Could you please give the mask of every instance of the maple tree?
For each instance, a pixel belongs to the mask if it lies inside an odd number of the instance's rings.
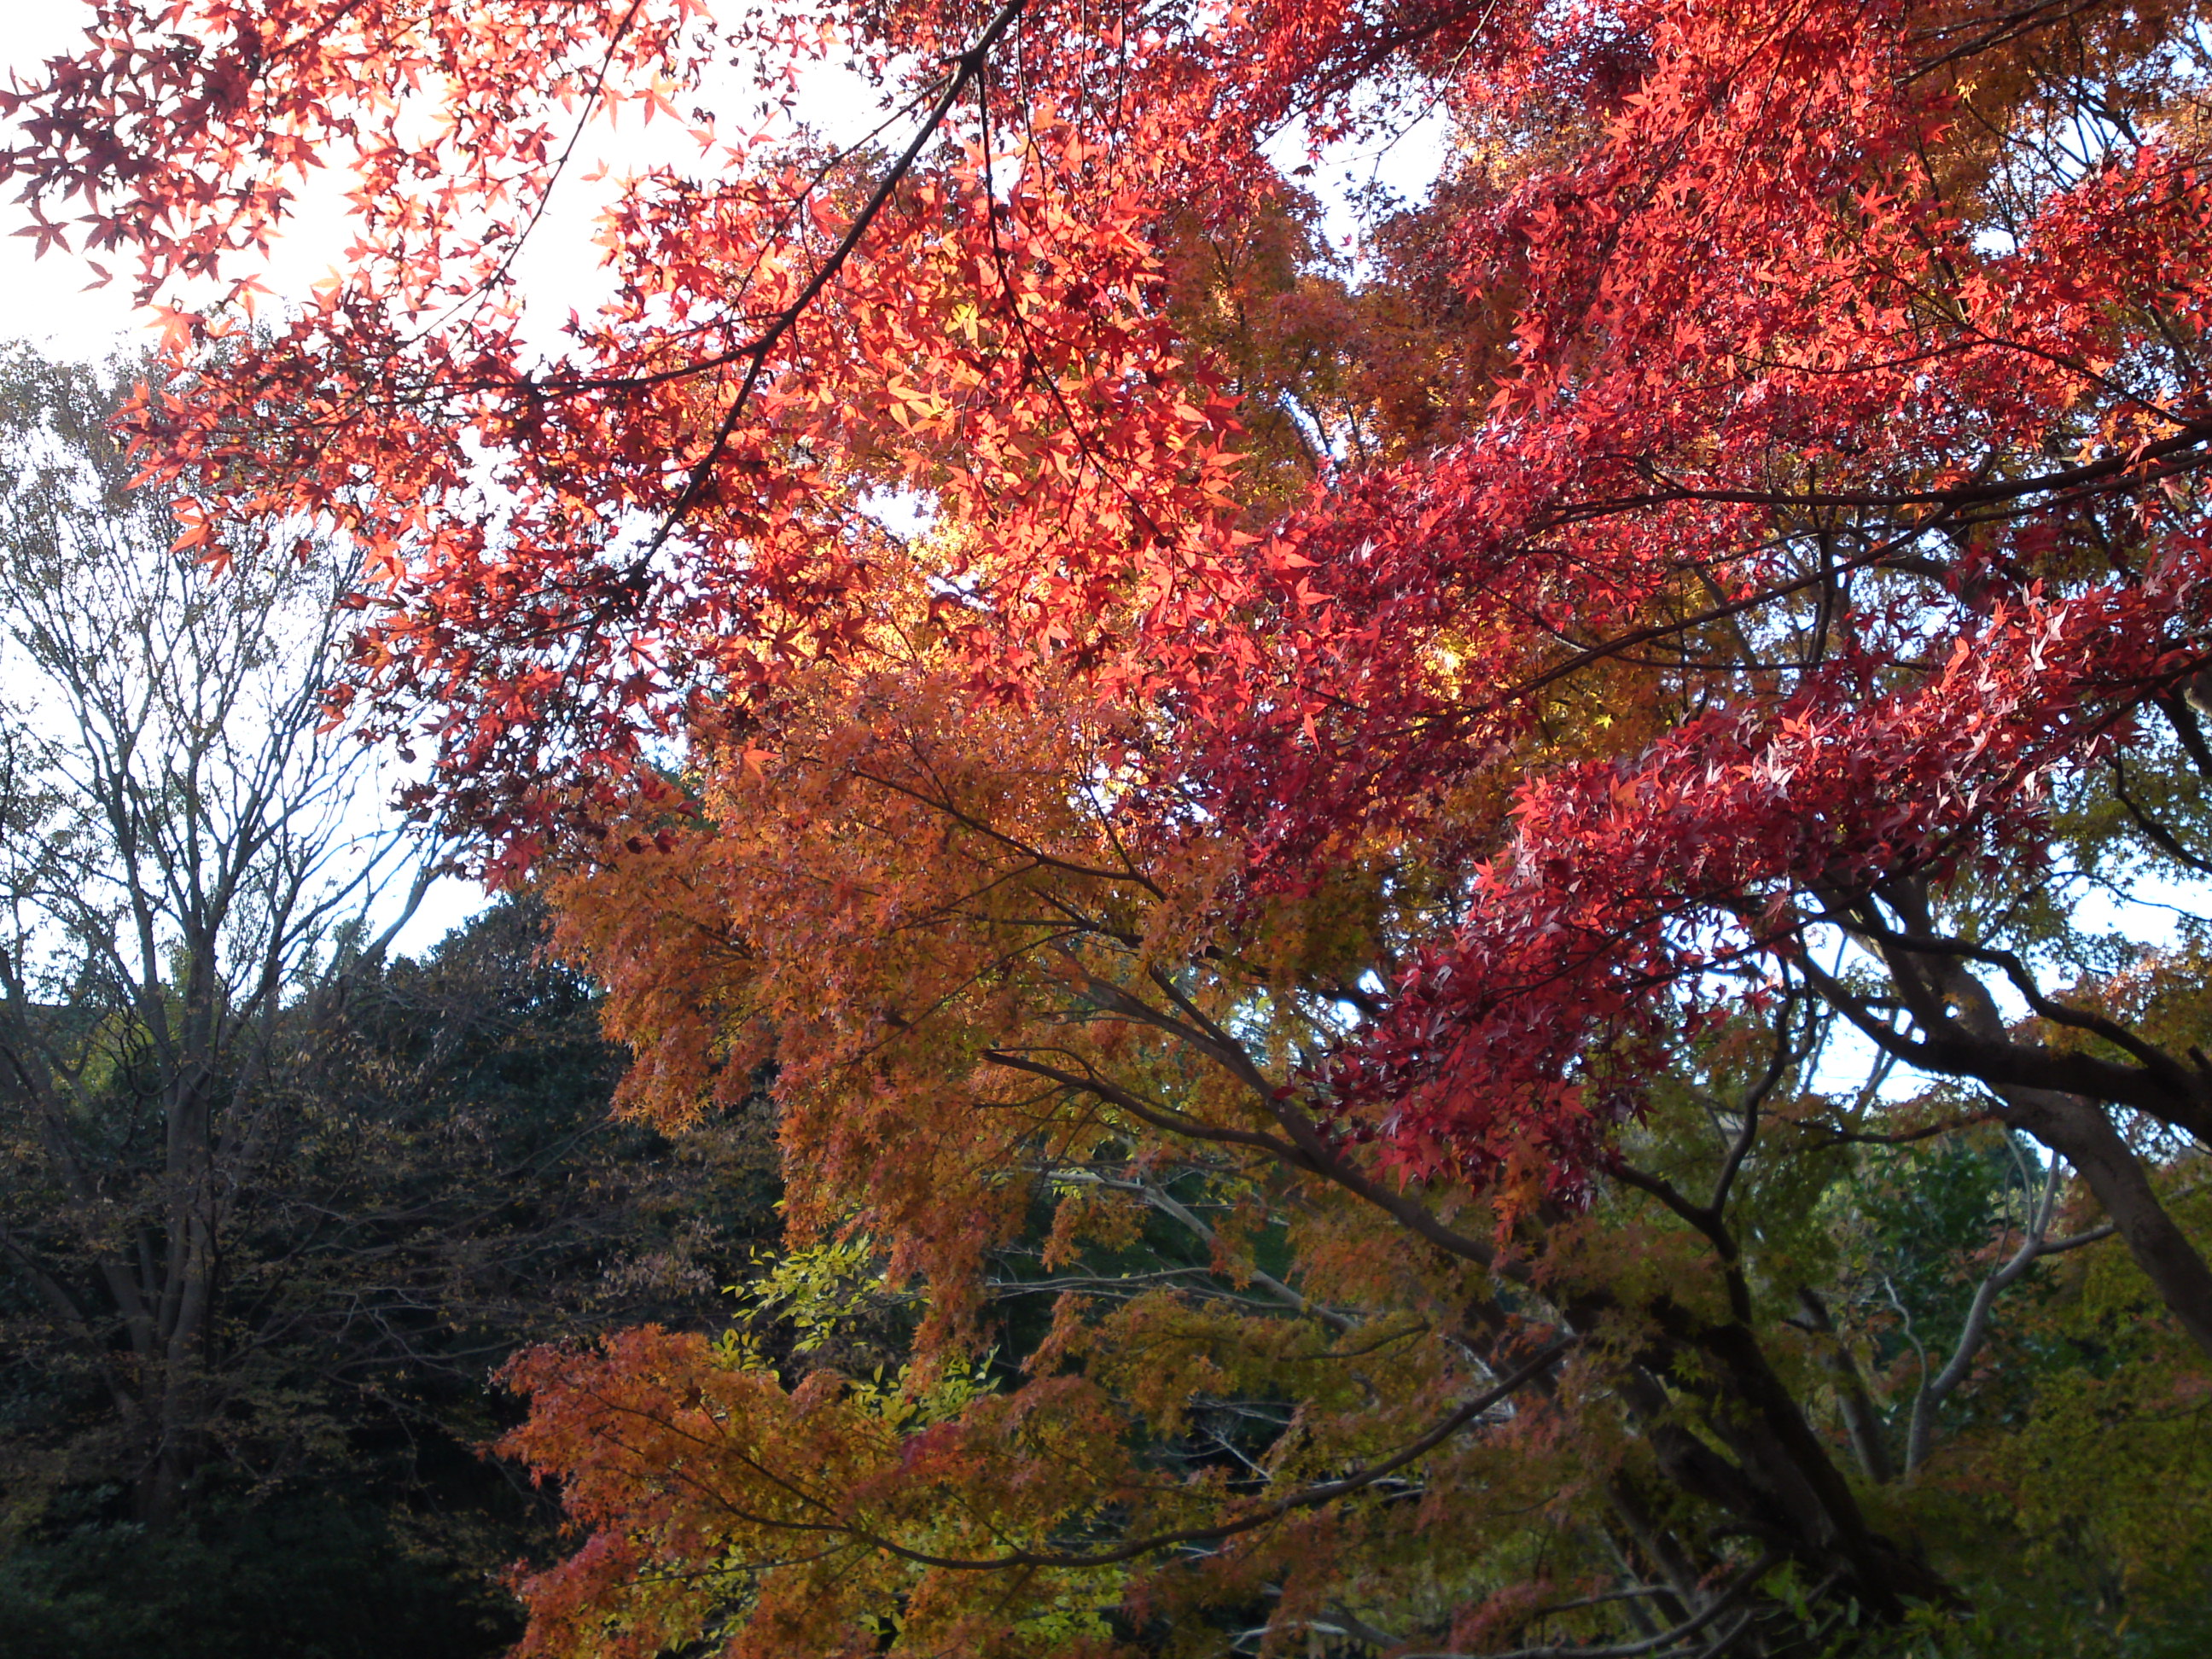
[[[116,3],[85,52],[6,96],[34,234],[136,258],[189,381],[141,404],[135,434],[212,548],[226,522],[317,516],[369,561],[354,707],[437,753],[436,805],[561,886],[570,945],[609,985],[636,1109],[675,1120],[775,1078],[798,1239],[868,1245],[929,1297],[902,1384],[793,1379],[763,1350],[648,1332],[518,1366],[537,1413],[512,1444],[564,1480],[587,1546],[530,1589],[538,1651],[648,1651],[712,1633],[734,1653],[1222,1645],[1227,1609],[1269,1603],[1250,1640],[1466,1645],[1540,1616],[1662,1647],[1805,1643],[1959,1599],[1899,1483],[1929,1466],[1947,1404],[1980,1387],[1998,1298],[2109,1237],[2124,1250],[2178,1399],[2212,1352],[2212,1290],[2190,1171],[2212,1123],[2200,942],[2099,939],[2087,896],[2207,874],[2206,264],[2203,20],[2187,6],[1741,3],[864,6],[733,21],[686,3]],[[1898,1425],[1862,1370],[1818,1208],[1869,1138],[1988,1135],[2041,1162],[1966,1233],[1996,1254]],[[629,179],[600,234],[612,297],[550,349],[526,330],[514,259],[593,110],[629,102],[696,127],[702,159]],[[1318,143],[1382,130],[1419,105],[1447,111],[1457,137],[1431,201],[1390,222],[1364,274],[1333,266],[1267,141],[1295,120]],[[182,309],[180,279],[246,279],[297,175],[350,162],[356,244],[333,281],[273,319]],[[731,59],[776,78],[848,52],[890,93],[890,137],[847,154],[703,107]],[[995,1261],[1029,1247],[1074,1285],[1001,1376],[959,1358],[990,1339]],[[1620,1604],[1562,1589],[1610,1551],[1634,1585]],[[1840,1030],[1875,1059],[1855,1102],[1824,1071]],[[1556,1560],[1498,1514],[1549,1512]],[[1134,1265],[1150,1226],[1184,1255]]]

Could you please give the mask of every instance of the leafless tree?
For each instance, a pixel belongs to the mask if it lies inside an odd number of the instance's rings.
[[[326,725],[322,698],[343,645],[343,562],[297,559],[271,535],[233,537],[223,574],[173,549],[176,523],[160,494],[131,489],[132,465],[106,424],[135,371],[63,368],[20,349],[0,362],[0,1138],[13,1164],[0,1210],[0,1257],[38,1302],[56,1364],[95,1379],[112,1407],[105,1477],[128,1484],[139,1516],[158,1522],[235,1425],[249,1369],[224,1316],[227,1252],[286,1102],[281,1023],[380,953],[421,897],[431,863],[422,835],[376,812],[372,753]]]

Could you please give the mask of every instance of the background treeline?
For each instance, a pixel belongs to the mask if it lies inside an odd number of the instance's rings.
[[[646,1320],[695,1328],[722,1317],[729,1284],[775,1223],[772,1146],[763,1120],[719,1121],[674,1138],[609,1119],[619,1054],[599,1035],[592,987],[545,957],[543,908],[527,897],[502,900],[413,961],[390,950],[440,848],[385,813],[386,786],[358,745],[322,728],[320,695],[337,662],[342,574],[302,564],[289,548],[240,547],[222,581],[173,554],[167,509],[128,489],[131,465],[103,427],[136,372],[64,368],[19,349],[0,362],[0,598],[6,645],[0,754],[0,1648],[11,1659],[94,1654],[463,1656],[498,1652],[520,1628],[499,1574],[550,1537],[550,1503],[476,1449],[515,1414],[489,1376],[518,1346]]]
[[[131,1650],[155,1654],[459,1655],[497,1652],[520,1628],[495,1576],[545,1540],[550,1510],[507,1469],[473,1451],[511,1415],[486,1383],[489,1372],[520,1343],[644,1319],[693,1326],[712,1317],[747,1248],[773,1222],[765,1139],[750,1126],[719,1124],[677,1140],[608,1121],[605,1100],[619,1061],[597,1033],[590,988],[543,957],[540,915],[528,902],[507,902],[449,937],[423,960],[357,963],[340,993],[289,1010],[276,1034],[289,1071],[260,1154],[240,1168],[212,1315],[191,1362],[207,1405],[171,1487],[153,1491],[162,1450],[105,1382],[128,1344],[112,1299],[100,1293],[98,1240],[25,1145],[20,1099],[9,1098],[7,1223],[19,1270],[5,1281],[3,1400],[10,1547],[0,1579],[0,1648],[14,1656]],[[119,1212],[101,1224],[160,1234],[140,1215],[153,1191],[151,1108],[118,1069],[103,1077],[91,1107],[109,1115],[100,1178]],[[38,1291],[51,1275],[76,1304],[65,1316]]]

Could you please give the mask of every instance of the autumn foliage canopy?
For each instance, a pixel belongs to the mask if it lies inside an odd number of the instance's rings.
[[[228,524],[313,519],[360,550],[362,622],[344,713],[434,759],[424,805],[474,827],[498,869],[546,883],[635,1059],[627,1105],[670,1123],[771,1097],[782,1125],[791,1249],[764,1317],[716,1340],[652,1329],[517,1363],[533,1413],[506,1447],[563,1485],[580,1548],[527,1583],[533,1655],[1494,1651],[1809,1653],[1905,1621],[1980,1618],[1956,1542],[2042,1503],[2102,1537],[2132,1595],[2173,1586],[2126,1506],[2077,1511],[2022,1473],[2079,1424],[2061,1269],[2128,1312],[2127,1364],[2095,1372],[2111,1468],[2165,1462],[2212,1359],[2212,1277],[2192,1164],[2212,1137],[2212,1013],[2195,923],[2151,945],[2091,903],[2207,876],[2212,668],[2210,53],[2190,6],[1899,0],[1382,0],[1139,6],[894,0],[738,16],[683,0],[102,0],[85,51],[5,96],[33,225],[166,304],[180,380],[129,417],[143,458],[219,563]],[[611,110],[690,128],[687,156],[624,180],[599,230],[607,298],[555,335],[527,311],[516,259],[592,119]],[[1949,1322],[1913,1314],[1866,1194],[1952,1156],[1998,1170],[1996,1197],[1955,1236]],[[1452,135],[1425,202],[1375,204],[1357,259],[1329,243],[1304,176],[1430,112]],[[259,250],[334,170],[355,240],[329,283],[246,319]],[[837,150],[774,107],[848,61],[886,100],[877,137]]]

